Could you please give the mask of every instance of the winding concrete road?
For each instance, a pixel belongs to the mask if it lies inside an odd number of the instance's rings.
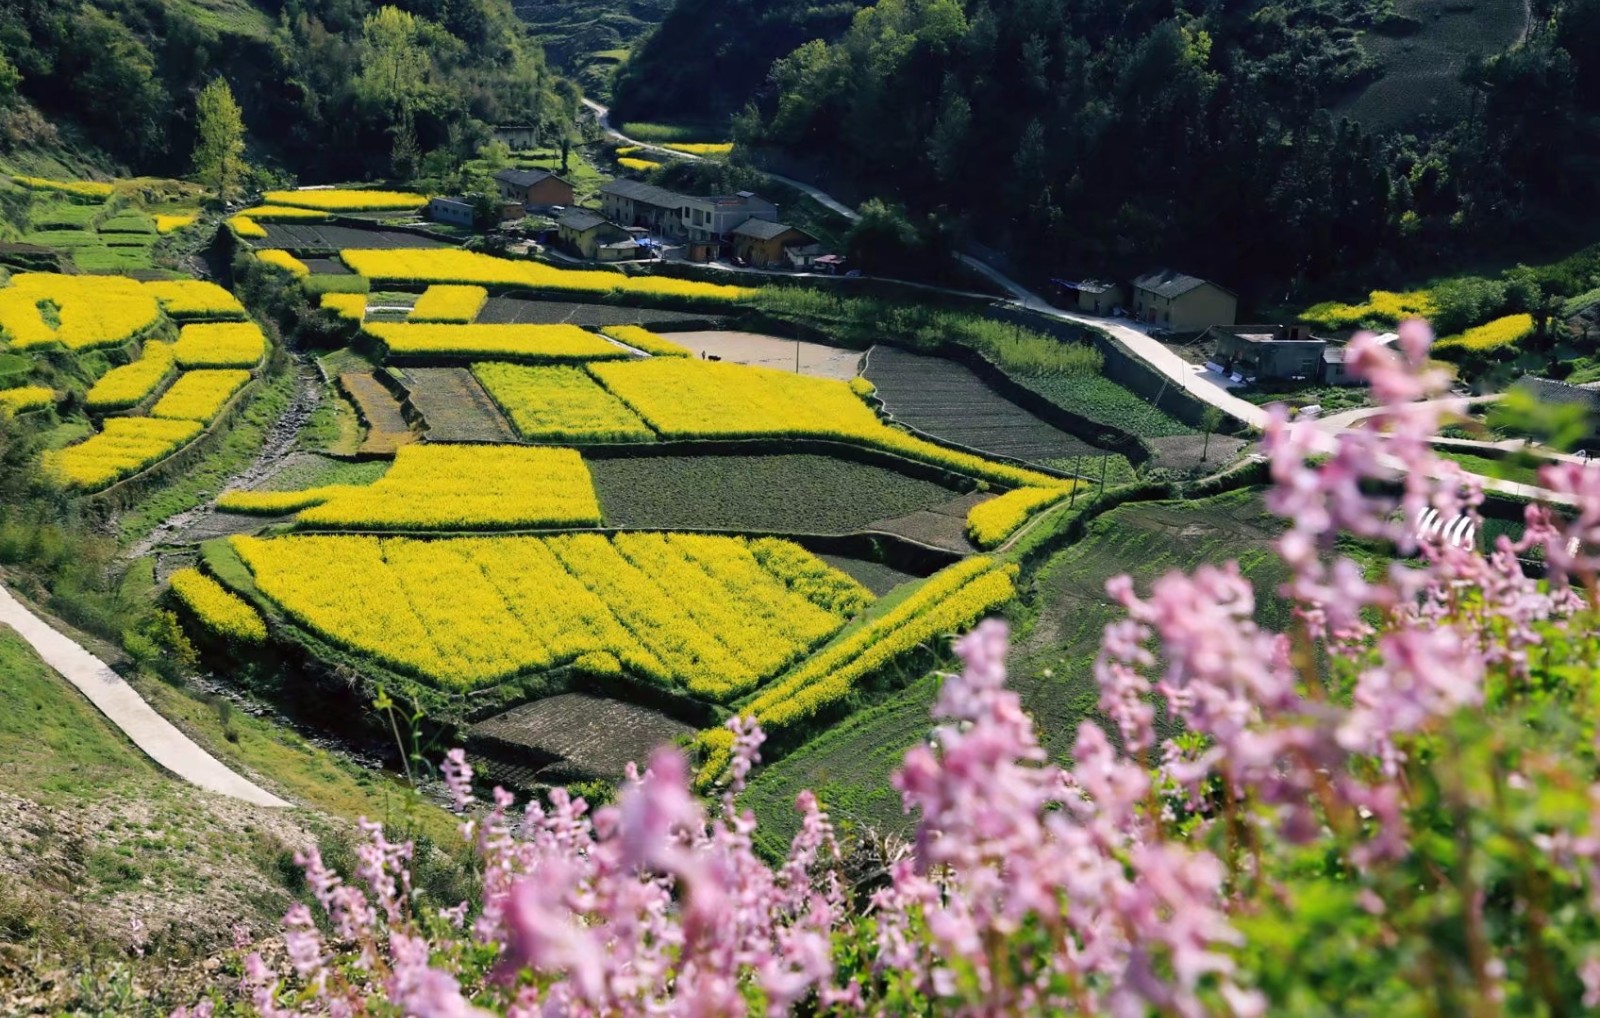
[[[80,691],[145,754],[174,775],[201,788],[259,806],[285,809],[293,805],[243,778],[200,747],[154,710],[127,682],[80,645],[56,631],[0,586],[0,623],[16,631],[46,663]]]

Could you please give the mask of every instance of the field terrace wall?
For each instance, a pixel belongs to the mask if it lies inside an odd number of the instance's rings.
[[[1204,416],[1209,405],[1173,382],[1163,374],[1151,367],[1108,332],[1089,326],[1076,325],[1036,312],[1008,306],[991,306],[985,312],[985,317],[1038,331],[1069,342],[1080,342],[1087,337],[1104,356],[1106,376],[1189,426],[1199,429],[1204,428]],[[1225,417],[1217,431],[1226,434],[1239,434],[1247,429],[1244,425]]]

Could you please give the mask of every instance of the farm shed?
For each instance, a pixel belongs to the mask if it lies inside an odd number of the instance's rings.
[[[1218,342],[1215,358],[1225,372],[1240,374],[1254,381],[1301,379],[1315,379],[1321,377],[1324,369],[1324,354],[1329,348],[1326,340],[1312,336],[1309,330],[1301,326],[1250,325],[1216,330]]]
[[[475,222],[475,208],[472,203],[461,197],[435,197],[430,200],[428,207],[428,217],[435,222],[471,228]]]
[[[560,242],[566,249],[585,258],[609,261],[637,257],[639,246],[629,232],[611,222],[598,212],[588,209],[568,209],[557,220]]]
[[[1237,315],[1237,298],[1233,293],[1216,284],[1198,277],[1163,269],[1134,279],[1132,299],[1135,318],[1175,331],[1198,331],[1217,325],[1232,326]]]
[[[1058,279],[1051,279],[1064,306],[1075,306],[1079,311],[1097,315],[1110,315],[1114,309],[1127,305],[1127,290],[1121,284],[1091,279],[1077,281]]]
[[[495,173],[494,178],[500,190],[500,197],[504,200],[520,204],[527,208],[544,208],[571,205],[574,200],[574,191],[571,183],[549,171],[543,170],[509,169]]]
[[[816,238],[802,230],[787,224],[751,218],[732,230],[732,245],[737,256],[758,267],[804,266],[810,258],[822,253]]]

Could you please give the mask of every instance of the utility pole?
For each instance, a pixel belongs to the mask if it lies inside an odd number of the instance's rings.
[[[1081,464],[1082,454],[1080,453],[1075,459],[1073,471],[1074,479],[1074,484],[1070,494],[1069,505],[1069,509],[1074,507],[1082,476],[1081,473]]]
[[[1105,455],[1101,457],[1102,467],[1100,481],[1100,495],[1104,496],[1107,467],[1109,459],[1109,455]]]

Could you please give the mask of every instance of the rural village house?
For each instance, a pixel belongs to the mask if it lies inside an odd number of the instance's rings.
[[[748,191],[730,195],[688,196],[642,182],[623,179],[610,182],[601,188],[602,213],[610,220],[628,227],[639,227],[686,242],[688,258],[694,261],[709,261],[719,256],[725,244],[738,241],[734,232],[744,224],[753,221],[778,224],[778,210],[775,204]],[[796,230],[797,236],[788,237],[778,244],[779,257],[768,264],[782,264],[782,250],[802,240],[816,241]]]
[[[1247,325],[1212,330],[1217,339],[1214,361],[1224,374],[1237,375],[1252,381],[1300,380],[1319,380],[1324,376],[1325,362],[1324,355],[1331,347],[1326,339],[1314,337],[1306,326]],[[1341,355],[1337,362],[1342,369],[1342,348],[1334,347]]]
[[[575,208],[564,212],[557,220],[559,236],[562,246],[571,252],[585,258],[602,261],[626,260],[638,257],[641,251],[640,246],[630,233],[591,209]]]
[[[1169,270],[1160,270],[1135,279],[1132,288],[1132,309],[1135,318],[1177,332],[1193,332],[1220,325],[1233,325],[1237,312],[1237,298],[1233,293],[1207,280]]]
[[[461,197],[440,196],[430,199],[428,207],[428,218],[435,222],[451,225],[472,228],[476,220],[476,210],[473,203]]]
[[[571,183],[547,170],[507,169],[500,171],[494,175],[502,199],[518,203],[529,209],[571,205],[574,201],[574,190]]]
[[[783,223],[751,218],[732,229],[732,242],[735,255],[756,267],[807,267],[810,259],[822,254],[822,249],[816,238],[801,230]]]
[[[1127,305],[1127,289],[1119,283],[1090,279],[1075,281],[1052,279],[1059,300],[1065,305],[1075,305],[1077,310],[1090,314],[1108,316],[1116,309]]]
[[[536,149],[541,142],[539,128],[531,125],[509,125],[494,127],[494,139],[504,144],[513,151],[525,151]]]

